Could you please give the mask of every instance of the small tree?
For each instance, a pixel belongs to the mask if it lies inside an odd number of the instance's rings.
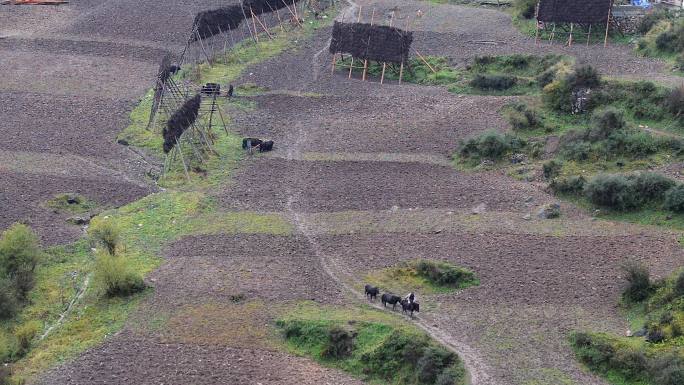
[[[146,286],[141,276],[135,272],[131,270],[127,263],[127,259],[122,256],[113,256],[106,250],[98,250],[97,252],[94,278],[95,284],[102,294],[108,297],[127,296],[135,293],[144,290]]]
[[[623,293],[624,298],[630,301],[641,301],[645,299],[649,296],[651,289],[650,275],[648,269],[643,265],[635,261],[631,261],[622,266],[625,272],[628,283]]]
[[[6,277],[12,281],[17,294],[20,298],[24,298],[27,293],[33,286],[34,271],[40,259],[41,253],[37,236],[33,232],[27,225],[16,223],[4,232],[0,238],[0,270]]]
[[[93,243],[101,246],[105,248],[110,255],[115,255],[120,242],[120,230],[116,223],[111,218],[98,218],[100,217],[92,219],[88,232]]]

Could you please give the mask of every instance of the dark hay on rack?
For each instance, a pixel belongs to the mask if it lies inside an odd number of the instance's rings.
[[[150,119],[148,123],[148,128],[157,112],[160,104],[163,92],[164,86],[166,82],[171,76],[173,72],[172,59],[172,54],[168,54],[163,57],[158,71],[157,80],[154,87],[154,94],[152,106],[151,108]]]
[[[613,4],[613,0],[540,0],[537,19],[544,22],[573,23],[588,25],[589,24],[606,24]]]
[[[233,5],[227,7],[199,12],[196,16],[194,22],[199,36],[203,39],[231,30],[236,29],[244,18],[244,14],[240,5]],[[191,40],[196,40],[197,36],[193,36]]]
[[[197,118],[201,102],[201,95],[197,94],[192,98],[186,101],[181,108],[174,113],[168,121],[166,126],[163,131],[164,144],[163,149],[165,153],[170,152],[173,148],[178,140],[187,128],[193,124]]]
[[[274,11],[278,9],[288,7],[292,10],[293,4],[293,0],[243,0],[242,4],[246,15],[250,18],[250,9],[256,15],[258,15]]]
[[[388,26],[380,26],[361,23],[347,23],[335,22],[333,28],[331,44],[329,49],[331,53],[347,53],[357,58],[371,60],[381,62],[389,62],[396,63],[407,62],[413,37],[412,32]]]

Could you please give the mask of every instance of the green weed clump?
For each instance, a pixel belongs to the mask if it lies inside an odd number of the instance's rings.
[[[502,91],[507,90],[511,88],[516,84],[518,80],[515,76],[501,75],[484,75],[478,74],[470,81],[470,85],[475,88],[486,91]]]
[[[342,369],[370,381],[380,381],[400,385],[440,384],[463,385],[465,380],[465,370],[459,357],[431,340],[426,334],[414,331],[407,328],[372,322],[350,322],[343,326],[339,321],[313,320],[281,320],[277,323],[290,347],[297,352],[311,357],[325,364]]]
[[[70,213],[84,213],[92,209],[96,206],[95,203],[78,194],[72,193],[68,193],[64,194],[60,194],[47,202],[47,206],[55,210]]]
[[[418,275],[436,285],[457,288],[459,288],[471,285],[476,279],[474,273],[467,269],[444,262],[427,260],[420,260],[415,263],[415,268]]]
[[[492,130],[475,137],[469,139],[461,143],[459,150],[461,158],[475,162],[485,159],[496,161],[503,159],[505,155],[509,154],[514,151],[522,151],[527,144],[525,140],[516,136],[507,133],[503,134]]]
[[[94,270],[94,279],[95,285],[104,296],[109,297],[125,297],[144,290],[146,287],[140,274],[133,271],[128,263],[128,259],[124,256],[116,256],[111,254],[105,250],[99,250],[97,253],[96,262]]]
[[[630,261],[623,265],[623,270],[626,275],[627,285],[623,292],[623,296],[627,301],[636,302],[642,301],[650,295],[652,288],[649,271],[648,271],[647,267],[640,263],[634,261]]]
[[[584,191],[588,199],[596,205],[616,210],[629,210],[639,208],[645,205],[663,201],[668,191],[673,188],[676,184],[673,180],[658,174],[650,173],[640,173],[636,174],[625,175],[615,174],[602,174],[595,177],[585,186]]]
[[[26,302],[28,292],[34,287],[34,275],[36,267],[40,261],[42,256],[37,236],[27,225],[17,223],[4,231],[0,237],[0,319],[8,319],[14,317],[20,306]]]
[[[535,18],[536,8],[538,1],[536,0],[515,0],[514,5],[514,14],[517,16],[527,20]]]
[[[88,231],[88,233],[93,243],[97,246],[101,246],[111,255],[115,255],[120,245],[120,237],[121,231],[118,225],[113,219],[106,217],[96,217],[91,222]]]
[[[504,114],[515,131],[529,131],[543,128],[544,126],[543,119],[539,111],[530,107],[523,103],[514,103],[507,108],[504,112]]]

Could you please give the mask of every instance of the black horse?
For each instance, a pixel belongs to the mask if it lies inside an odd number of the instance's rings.
[[[386,307],[386,304],[390,304],[393,305],[392,309],[395,310],[396,304],[400,302],[401,301],[401,297],[391,294],[386,293],[381,296],[381,300],[384,307]]]
[[[410,312],[410,316],[413,317],[413,312],[419,312],[419,303],[415,302],[410,302],[406,299],[402,299],[404,300],[401,300],[402,311],[403,313]]]
[[[370,285],[365,285],[365,294],[370,300],[374,300],[380,292],[378,288]]]

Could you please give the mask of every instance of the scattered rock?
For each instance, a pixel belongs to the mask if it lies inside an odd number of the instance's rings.
[[[90,216],[75,216],[67,218],[66,222],[73,225],[77,225],[81,226],[89,224],[90,220]]]
[[[561,215],[560,209],[560,205],[557,203],[553,203],[541,207],[537,213],[537,217],[541,219],[550,219],[557,218]]]
[[[527,160],[527,156],[524,154],[520,153],[516,153],[511,156],[510,161],[512,164],[516,164],[523,163]]]
[[[531,220],[531,214],[527,213],[529,214],[524,215],[523,218],[525,220]]]
[[[527,203],[531,203],[534,199],[535,198],[531,196],[527,196],[526,198],[525,196],[524,202]]]
[[[472,209],[471,212],[474,215],[476,215],[484,213],[486,210],[486,206],[483,202]]]
[[[481,167],[489,167],[494,165],[494,162],[491,160],[487,159],[483,159],[480,164]]]

